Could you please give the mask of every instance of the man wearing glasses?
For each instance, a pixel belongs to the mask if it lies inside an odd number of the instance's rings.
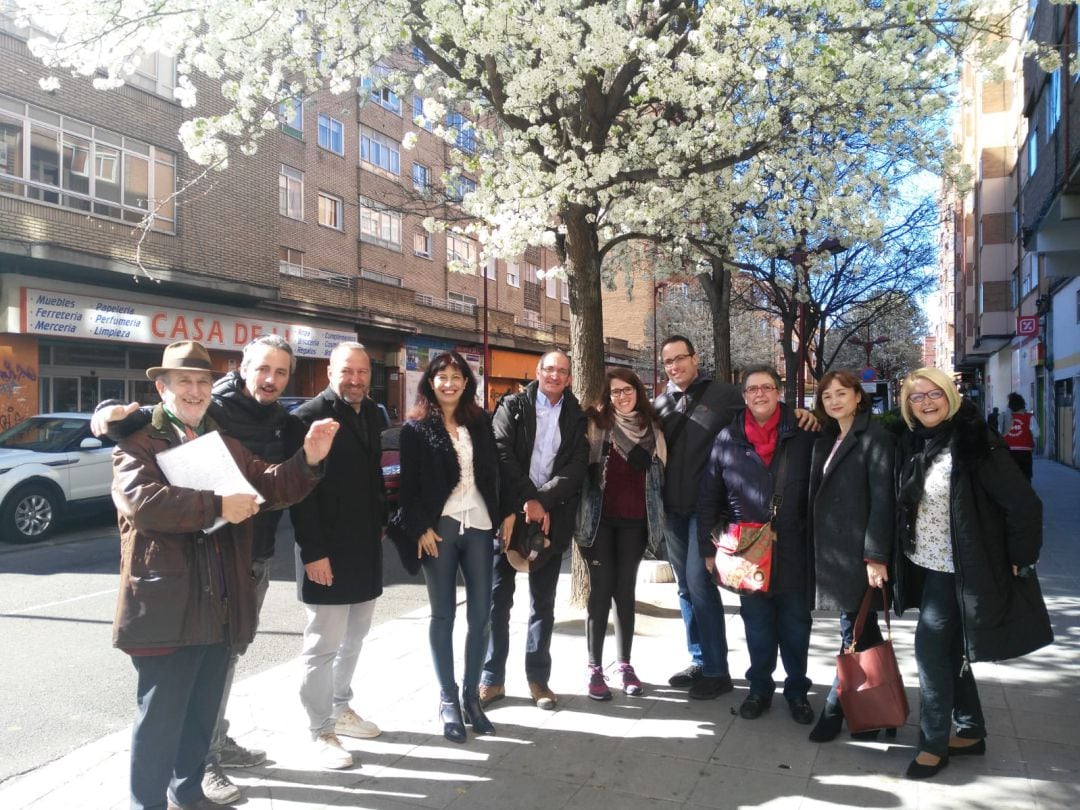
[[[551,669],[550,643],[554,622],[554,608],[561,558],[569,546],[588,461],[585,414],[569,388],[571,381],[570,359],[564,352],[552,350],[543,356],[537,366],[537,378],[524,392],[502,398],[492,421],[499,455],[502,501],[508,514],[499,530],[504,550],[526,546],[525,537],[542,538],[547,547],[527,561],[530,596],[530,616],[526,641],[525,670],[532,700],[540,709],[553,710],[558,700],[548,686]],[[479,691],[484,706],[505,697],[505,666],[509,648],[509,616],[513,604],[516,570],[507,552],[495,556],[490,643]]]
[[[691,663],[668,680],[676,688],[689,687],[688,697],[702,700],[713,699],[733,689],[728,667],[724,611],[719,592],[699,550],[695,515],[699,482],[717,434],[730,423],[743,404],[739,386],[699,375],[699,359],[691,341],[681,334],[666,338],[661,348],[661,357],[669,382],[666,392],[657,397],[654,403],[667,443],[667,460],[664,483],[665,531],[668,559],[674,570]]]

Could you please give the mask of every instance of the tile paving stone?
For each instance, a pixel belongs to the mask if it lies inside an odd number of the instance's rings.
[[[516,775],[512,778],[497,778],[482,782],[472,783],[459,792],[459,796],[449,807],[454,810],[551,810],[564,807],[579,788],[581,784],[554,778],[546,772],[541,758],[534,773]]]

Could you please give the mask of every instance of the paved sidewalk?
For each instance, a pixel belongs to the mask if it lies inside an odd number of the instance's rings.
[[[500,736],[475,739],[461,746],[446,742],[436,721],[437,690],[431,668],[424,615],[409,616],[378,626],[365,646],[357,676],[355,708],[381,726],[384,735],[373,741],[344,740],[362,764],[344,773],[319,770],[307,757],[305,718],[298,701],[299,663],[291,662],[236,684],[229,709],[234,734],[246,745],[268,749],[270,759],[263,767],[230,773],[245,792],[238,806],[253,810],[340,807],[403,810],[408,808],[644,810],[686,808],[946,808],[1072,810],[1080,806],[1080,535],[1080,472],[1051,462],[1036,461],[1035,484],[1044,501],[1046,537],[1040,572],[1059,641],[1052,647],[1011,663],[975,665],[990,732],[987,757],[958,758],[933,781],[917,783],[900,779],[917,743],[918,690],[912,651],[913,619],[893,621],[894,634],[913,714],[895,741],[854,742],[845,735],[823,746],[807,741],[808,727],[793,723],[780,696],[761,720],[745,721],[735,715],[747,684],[737,679],[735,692],[714,701],[696,702],[666,685],[667,676],[687,664],[673,585],[640,584],[634,664],[647,689],[645,697],[596,702],[584,696],[586,658],[583,613],[560,601],[553,643],[554,671],[551,687],[560,695],[559,710],[545,713],[528,703],[522,663],[524,594],[519,588],[507,684],[510,696],[489,711]],[[0,809],[125,808],[128,730],[104,738],[53,763],[0,784]],[[836,619],[825,614],[815,619],[811,654],[812,702],[818,710],[831,679],[837,636]],[[741,676],[748,663],[735,597],[726,595],[732,675]],[[564,601],[570,589],[567,565],[560,588]]]

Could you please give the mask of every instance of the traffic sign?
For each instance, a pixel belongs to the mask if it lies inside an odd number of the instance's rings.
[[[860,373],[860,379],[864,382],[874,382],[877,378],[876,370],[871,366],[866,366]]]

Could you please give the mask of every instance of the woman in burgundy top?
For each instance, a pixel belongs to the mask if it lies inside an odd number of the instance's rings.
[[[625,695],[640,696],[644,690],[629,661],[634,629],[635,585],[638,567],[648,546],[655,549],[663,535],[662,477],[667,448],[642,383],[635,373],[627,369],[608,370],[600,403],[586,410],[589,420],[590,468],[579,511],[575,540],[587,564],[590,588],[586,631],[589,662],[588,697],[601,701],[612,698],[606,683],[602,654],[611,603],[615,600],[618,667]]]

